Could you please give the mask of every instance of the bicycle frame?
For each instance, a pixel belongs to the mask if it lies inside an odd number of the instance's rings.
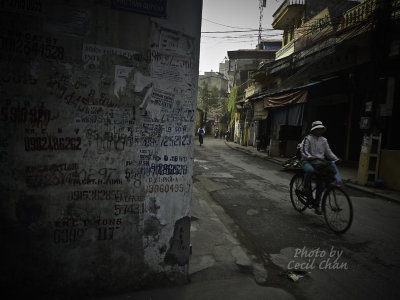
[[[329,228],[336,233],[344,233],[350,228],[353,217],[353,210],[350,198],[345,191],[341,188],[342,182],[337,183],[336,179],[333,183],[329,182],[325,184],[321,195],[322,201],[321,205],[325,220]],[[297,211],[301,213],[307,208],[313,208],[315,203],[315,198],[314,194],[316,191],[316,186],[312,184],[311,194],[305,194],[302,190],[304,179],[303,172],[297,172],[292,178],[290,184],[290,196],[292,204]],[[314,177],[312,181],[313,182],[317,181]]]

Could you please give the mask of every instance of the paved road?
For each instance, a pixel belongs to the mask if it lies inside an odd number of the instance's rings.
[[[195,157],[194,180],[200,182],[215,202],[223,208],[224,213],[219,213],[219,217],[233,230],[256,263],[264,265],[268,272],[268,279],[265,285],[282,288],[301,299],[400,299],[400,205],[353,190],[347,190],[352,200],[355,214],[352,226],[348,232],[343,235],[336,235],[328,229],[322,217],[315,215],[310,209],[301,214],[295,211],[290,202],[288,186],[292,174],[282,171],[278,165],[231,149],[220,139],[206,138],[203,146],[195,145]],[[309,272],[295,283],[286,277],[285,272],[297,264],[298,269]],[[229,215],[229,221],[224,215]]]

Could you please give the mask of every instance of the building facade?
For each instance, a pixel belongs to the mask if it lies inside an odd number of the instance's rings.
[[[271,119],[269,151],[272,156],[290,156],[294,154],[296,145],[309,130],[312,120],[322,120],[328,128],[326,135],[334,151],[344,160],[358,168],[358,184],[374,184],[377,179],[383,178],[389,188],[400,189],[399,158],[400,148],[398,139],[394,138],[394,128],[398,127],[399,105],[399,70],[395,67],[399,61],[399,1],[381,1],[369,0],[360,2],[350,1],[284,1],[284,2],[274,15],[273,27],[286,31],[282,49],[277,52],[275,61],[268,64],[254,76],[254,81],[262,86],[262,91],[248,100],[255,103],[262,102]]]
[[[260,92],[262,87],[258,82],[253,80],[253,76],[261,68],[268,63],[274,61],[276,53],[281,46],[281,41],[271,40],[273,41],[261,41],[261,49],[228,51],[229,63],[230,76],[233,82],[233,86],[238,86],[238,109],[235,120],[235,127],[230,131],[234,133],[234,141],[242,145],[251,146],[256,146],[260,134],[260,130],[263,130],[262,121],[266,121],[266,116],[264,110],[260,110],[254,111],[254,105],[247,100]]]

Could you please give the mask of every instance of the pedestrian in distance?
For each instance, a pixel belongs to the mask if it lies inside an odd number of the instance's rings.
[[[304,186],[303,193],[307,194],[311,194],[311,184],[312,178],[318,168],[320,168],[326,158],[334,162],[340,161],[339,159],[332,151],[326,138],[321,136],[326,132],[326,128],[321,121],[313,121],[310,134],[306,135],[300,145],[301,157],[301,163],[302,167],[305,172],[304,179]],[[320,206],[321,198],[325,185],[324,180],[316,180],[316,201],[314,206],[316,214],[322,214]]]
[[[197,134],[198,132],[199,138],[199,143],[201,147],[203,143],[204,133],[205,135],[205,130],[202,124],[198,129]]]
[[[229,141],[230,139],[230,130],[229,127],[226,133],[226,140]]]
[[[218,138],[219,134],[219,130],[217,127],[214,132],[214,138]]]

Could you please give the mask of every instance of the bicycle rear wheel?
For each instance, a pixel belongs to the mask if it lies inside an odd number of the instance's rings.
[[[295,209],[300,212],[304,211],[307,207],[307,198],[299,192],[302,190],[303,186],[303,182],[304,178],[303,174],[295,174],[291,180],[290,185],[290,196],[292,204]]]
[[[322,207],[325,220],[329,228],[336,233],[343,233],[347,231],[350,227],[352,223],[353,217],[353,209],[352,204],[349,197],[346,192],[342,189],[336,186],[332,186],[327,189],[324,195],[322,202]]]

